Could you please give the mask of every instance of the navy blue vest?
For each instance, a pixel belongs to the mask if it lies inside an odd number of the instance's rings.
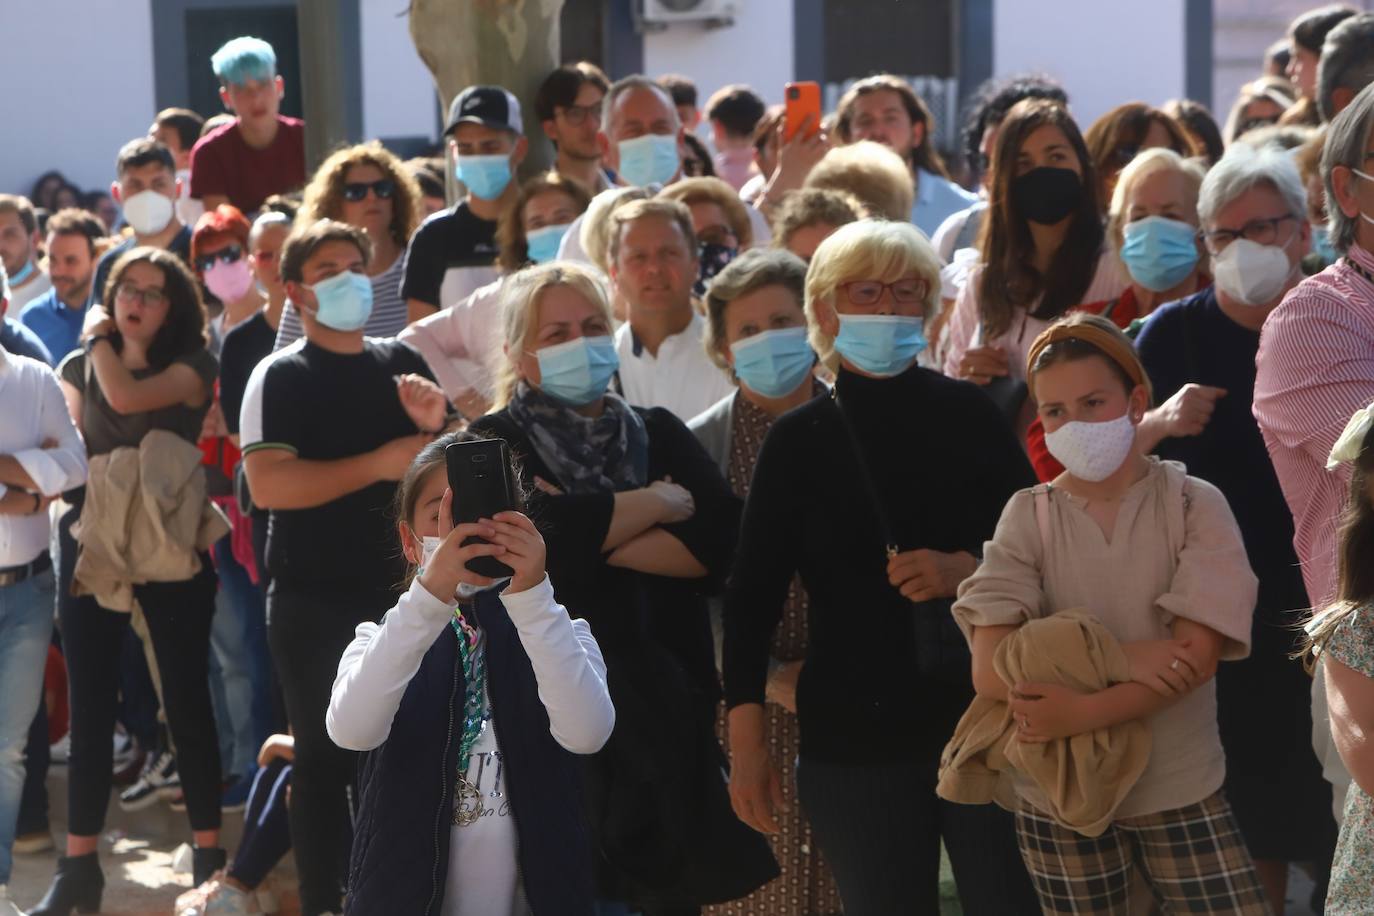
[[[357,916],[437,916],[441,911],[449,856],[453,801],[462,726],[464,681],[456,634],[447,626],[426,654],[403,696],[386,743],[361,758],[358,816],[352,850],[345,912]],[[547,713],[539,699],[534,671],[514,626],[494,590],[476,596],[476,618],[486,637],[488,691],[504,767],[505,785],[519,837],[518,869],[527,900],[535,916],[588,916],[594,910],[593,867],[578,759],[552,739]]]

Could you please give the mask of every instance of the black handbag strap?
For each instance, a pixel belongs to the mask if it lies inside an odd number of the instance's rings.
[[[831,397],[846,431],[850,446],[860,472],[860,477],[872,506],[878,518],[885,545],[886,556],[890,559],[899,553],[891,524],[851,419],[844,409],[840,399],[837,385],[831,389]]]

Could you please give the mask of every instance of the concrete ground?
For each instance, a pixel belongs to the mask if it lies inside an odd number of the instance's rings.
[[[190,839],[185,813],[172,812],[163,802],[138,813],[125,814],[113,798],[99,853],[107,880],[101,913],[111,916],[164,916],[172,912],[175,899],[191,887],[190,874],[176,875],[171,864],[177,847]],[[58,853],[54,851],[38,855],[17,856],[9,892],[21,909],[35,904],[44,893],[55,870]],[[294,861],[289,854],[268,879],[283,916],[298,916]],[[53,766],[48,778],[54,839],[60,843],[65,829],[67,769],[63,766]],[[1307,903],[1313,885],[1301,868],[1291,869],[1286,916],[1314,916]],[[941,916],[957,916],[961,914],[947,857],[941,868]],[[242,832],[242,814],[225,814],[222,843],[232,856]]]
[[[183,843],[191,841],[185,813],[173,812],[164,802],[130,815],[122,811],[113,797],[99,853],[106,879],[101,913],[115,916],[161,916],[172,913],[175,899],[191,887],[191,874],[176,875],[172,866],[174,852]],[[56,868],[58,850],[38,855],[16,856],[9,894],[21,909],[35,905],[45,892]],[[51,807],[50,818],[55,842],[62,844],[65,828],[67,767],[53,765],[48,780]],[[283,916],[299,914],[293,858],[289,854],[268,880],[279,901]],[[242,814],[225,814],[222,844],[232,856],[242,833]]]

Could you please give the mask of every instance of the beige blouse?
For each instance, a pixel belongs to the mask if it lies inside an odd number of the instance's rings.
[[[1085,509],[1086,502],[1059,488],[1050,487],[1047,546],[1043,544],[1033,505],[1039,487],[1019,492],[1008,502],[979,569],[960,587],[953,615],[968,637],[975,626],[1018,624],[1068,608],[1089,608],[1120,643],[1170,638],[1173,618],[1181,616],[1210,627],[1225,637],[1221,658],[1238,659],[1248,655],[1257,587],[1234,516],[1219,489],[1187,474],[1182,465],[1151,458],[1151,470],[1124,495],[1110,543]],[[1146,771],[1118,809],[1117,817],[1131,817],[1175,809],[1201,801],[1221,788],[1226,766],[1217,726],[1215,682],[1211,680],[1147,720],[1154,739]],[[1032,786],[1019,779],[1016,788],[1025,800],[1044,810]]]

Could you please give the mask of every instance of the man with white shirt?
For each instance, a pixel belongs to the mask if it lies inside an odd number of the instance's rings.
[[[8,897],[7,886],[11,876],[13,843],[25,776],[23,752],[40,697],[55,608],[55,585],[49,548],[50,526],[47,507],[58,494],[85,482],[87,469],[84,446],[69,416],[56,375],[46,364],[0,348],[0,445],[0,769],[0,916],[19,916],[20,911]]]
[[[46,293],[52,288],[47,272],[39,265],[39,252],[40,242],[37,219],[33,206],[28,199],[18,195],[0,194],[0,262],[9,276],[9,304],[15,318],[29,302]]]
[[[697,245],[688,208],[680,203],[663,199],[647,199],[626,204],[611,215],[609,260],[612,283],[627,305],[627,322],[616,333],[616,348],[620,359],[619,388],[628,402],[639,407],[664,407],[686,422],[732,392],[734,385],[709,359],[702,344],[705,322],[693,306],[690,294],[698,273]]]

